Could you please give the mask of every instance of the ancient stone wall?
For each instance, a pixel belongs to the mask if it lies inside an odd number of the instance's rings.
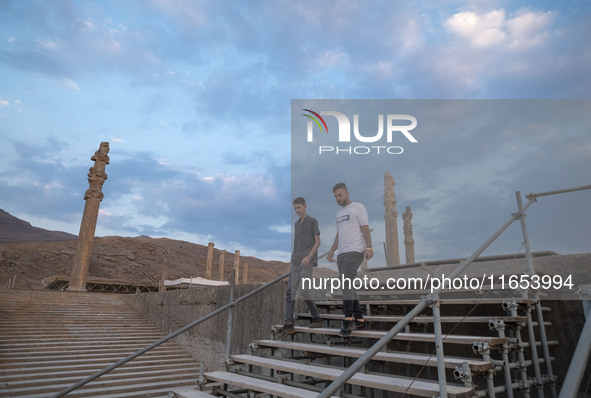
[[[171,290],[164,292],[133,295],[126,295],[125,299],[144,316],[167,335],[229,303],[230,286],[212,287],[202,286],[180,290]],[[235,308],[231,353],[244,353],[252,340],[271,337],[270,329],[273,324],[283,324],[283,319],[286,285],[286,280],[277,283],[264,291],[238,304]],[[187,332],[178,336],[174,339],[197,360],[203,363],[206,370],[217,370],[221,368],[224,360],[228,319],[228,312],[224,311]],[[234,294],[235,300],[261,285],[236,285]]]

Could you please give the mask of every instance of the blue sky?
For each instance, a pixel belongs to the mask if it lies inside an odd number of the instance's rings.
[[[102,141],[109,141],[111,151],[96,235],[169,237],[204,244],[212,240],[216,247],[268,259],[287,259],[290,250],[291,198],[291,100],[299,98],[434,99],[585,99],[591,91],[591,4],[586,1],[311,1],[15,1],[0,1],[0,208],[41,228],[78,233],[90,159]],[[570,159],[552,157],[554,167],[541,163],[556,176],[548,180],[531,165],[529,180],[503,179],[499,190],[510,195],[515,189],[527,190],[514,181],[532,181],[531,186],[549,190],[590,183],[580,170],[572,174],[571,165],[589,169],[591,156],[589,124],[583,124],[574,136],[536,141],[540,145],[520,152],[488,157],[484,170],[499,170],[509,159],[513,165],[544,157],[559,142],[578,153],[564,151]],[[457,152],[434,154],[455,167],[458,189],[479,178],[472,173],[476,159],[456,158]],[[444,238],[429,235],[419,259],[458,257]],[[405,194],[401,182],[400,194],[420,198],[433,193],[417,182]],[[453,219],[466,208],[458,203],[433,216]],[[553,248],[541,243],[540,250],[581,251],[581,245]],[[486,142],[474,135],[466,144],[481,147]],[[463,237],[459,224],[443,235]],[[429,176],[426,166],[422,181],[436,181],[437,172]],[[486,196],[484,205],[499,203]],[[467,146],[462,153],[480,153]],[[402,177],[391,171],[397,181]]]

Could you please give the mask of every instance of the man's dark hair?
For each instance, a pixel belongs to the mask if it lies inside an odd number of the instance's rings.
[[[297,204],[305,206],[306,205],[306,201],[305,200],[303,197],[298,197],[293,200],[293,205],[295,205]]]
[[[345,183],[340,182],[342,183],[337,183],[333,188],[332,190],[333,194],[336,190],[340,189],[344,189],[345,191],[349,191],[348,190],[345,184]]]

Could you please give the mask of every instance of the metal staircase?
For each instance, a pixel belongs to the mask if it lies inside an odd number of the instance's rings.
[[[498,394],[511,398],[517,395],[529,398],[534,391],[542,398],[547,394],[556,398],[557,392],[551,362],[550,347],[558,343],[547,341],[542,307],[536,292],[505,300],[498,298],[446,298],[444,288],[437,288],[419,300],[403,299],[366,301],[367,322],[374,327],[370,330],[354,331],[350,338],[338,338],[339,316],[330,312],[336,307],[334,300],[323,304],[328,308],[325,319],[333,324],[332,328],[313,329],[299,326],[296,330],[299,341],[287,342],[260,340],[253,343],[250,354],[227,356],[227,370],[206,373],[200,381],[201,389],[210,391],[213,396],[254,397],[261,393],[281,397],[315,396],[322,398],[341,396],[389,397],[394,396],[485,397],[494,398]],[[490,238],[468,258],[460,263],[448,277],[452,279],[462,275],[470,264],[515,221],[521,220],[529,276],[535,273],[525,222],[525,210],[541,196],[591,188],[585,187],[528,195],[529,202],[523,206],[520,193],[516,192],[518,211]],[[497,306],[489,316],[469,316],[473,311],[449,312],[454,305]],[[403,306],[403,316],[378,313]],[[470,334],[458,334],[463,325],[469,325]],[[410,328],[420,325],[423,330],[415,331]],[[191,397],[179,392],[178,397]],[[539,355],[538,346],[544,354]]]
[[[385,335],[401,318],[399,314],[411,301],[407,300],[362,301],[367,310],[368,330],[354,331],[351,337],[343,338],[338,336],[342,314],[334,301],[316,302],[323,309],[326,328],[311,328],[296,325],[296,333],[286,341],[271,339],[256,340],[251,344],[249,354],[232,355],[225,371],[206,372],[201,384],[203,389],[216,396],[247,397],[262,393],[283,397],[316,396],[343,373],[352,361],[363,356],[374,342]],[[528,320],[527,316],[513,314],[515,308],[525,309],[534,302],[527,299],[509,302],[499,300],[441,299],[442,312],[450,314],[441,316],[444,336],[443,341],[446,353],[444,363],[447,375],[446,392],[448,397],[493,397],[498,394],[528,396],[533,388],[543,390],[553,381],[546,377],[539,385],[533,376],[533,361],[523,352],[529,350],[530,342],[506,335],[518,335],[517,331],[526,326]],[[410,396],[431,397],[440,395],[437,369],[438,363],[435,353],[435,339],[431,309],[412,319],[406,332],[398,333],[385,349],[379,351],[363,369],[350,378],[340,392],[341,396],[388,397]],[[478,312],[496,314],[489,316],[463,316],[466,306],[481,306]],[[529,369],[531,375],[522,380],[520,371]],[[305,323],[310,314],[299,314],[300,323]],[[177,397],[191,397],[190,392],[178,392]],[[472,331],[471,336],[455,331],[464,329]],[[507,387],[505,368],[509,373],[510,383]],[[272,336],[280,331],[280,327],[273,327]]]

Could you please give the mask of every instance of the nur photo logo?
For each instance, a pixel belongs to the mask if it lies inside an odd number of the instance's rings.
[[[405,114],[377,114],[377,132],[373,133],[360,132],[360,114],[353,114],[353,124],[346,114],[336,111],[321,111],[317,112],[309,109],[302,110],[309,113],[302,115],[308,118],[306,133],[306,140],[310,143],[322,141],[322,144],[338,141],[338,145],[318,145],[318,154],[349,155],[385,154],[394,155],[401,155],[405,149],[399,145],[390,145],[402,139],[411,143],[419,142],[410,132],[417,127],[417,119],[413,116]],[[323,116],[330,116],[335,118],[338,127],[336,134],[330,134],[326,120]],[[314,133],[315,129],[324,135],[320,138],[315,137]],[[352,145],[358,143],[364,145]]]

